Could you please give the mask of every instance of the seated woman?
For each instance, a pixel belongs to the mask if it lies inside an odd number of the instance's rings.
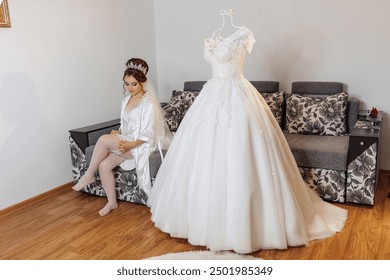
[[[167,149],[170,143],[172,136],[166,124],[163,116],[161,107],[158,101],[152,85],[148,81],[146,75],[149,69],[148,65],[144,60],[137,58],[133,58],[128,60],[126,64],[127,68],[124,73],[123,77],[125,94],[127,89],[129,95],[124,98],[122,102],[121,113],[121,125],[119,130],[114,130],[109,134],[101,136],[97,142],[94,149],[90,164],[85,174],[73,188],[75,191],[79,191],[88,185],[94,182],[96,173],[99,169],[100,178],[108,200],[107,204],[98,212],[102,216],[106,215],[118,207],[115,188],[115,178],[112,170],[119,165],[122,169],[129,170],[136,168],[139,187],[148,195],[151,188],[151,183],[149,165],[149,156],[156,148],[163,149]]]

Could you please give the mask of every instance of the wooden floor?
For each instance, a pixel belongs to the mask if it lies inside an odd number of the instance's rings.
[[[106,202],[105,198],[97,197],[73,191],[68,184],[40,197],[7,209],[0,211],[0,259],[24,259],[28,260],[33,259],[45,260],[49,259],[74,260],[89,259],[93,260],[104,259],[120,260],[129,259],[135,260],[169,253],[193,250],[205,250],[205,248],[189,245],[186,240],[173,238],[157,229],[150,220],[149,209],[145,206],[121,201],[118,209],[105,217],[100,217],[97,212]],[[372,207],[349,204],[337,204],[349,211],[349,217],[343,231],[332,237],[324,240],[310,242],[309,246],[296,247],[285,250],[266,250],[256,252],[250,255],[268,260],[296,259],[301,260],[321,259],[376,260],[390,259],[390,198],[386,197],[390,190],[390,172],[381,172],[377,194],[376,205]]]

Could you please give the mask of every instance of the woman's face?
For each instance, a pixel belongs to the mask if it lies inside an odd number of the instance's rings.
[[[124,84],[127,89],[132,96],[134,96],[141,92],[143,89],[142,85],[132,76],[127,76],[127,74],[124,78]]]

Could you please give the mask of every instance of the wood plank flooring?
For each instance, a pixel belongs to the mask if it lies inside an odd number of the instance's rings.
[[[0,211],[0,259],[19,260],[47,260],[52,259],[69,260],[109,260],[123,260],[128,259],[135,260],[170,253],[194,250],[205,250],[204,247],[191,245],[184,239],[173,238],[157,229],[150,220],[150,212],[146,206],[120,201],[119,208],[105,217],[100,217],[97,211],[107,203],[105,198],[92,196],[84,193],[74,192],[70,183],[47,194],[7,209]],[[286,250],[265,250],[250,254],[268,260],[309,260],[313,259],[334,260],[377,260],[390,259],[390,198],[386,198],[390,190],[390,172],[381,170],[375,206],[371,207],[352,204],[336,204],[349,211],[349,216],[345,227],[343,231],[328,239],[310,242],[309,246],[292,247]]]

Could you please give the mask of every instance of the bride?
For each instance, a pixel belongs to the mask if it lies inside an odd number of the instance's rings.
[[[250,53],[255,40],[251,31],[245,27],[238,27],[227,38],[221,35],[226,17],[230,17],[232,25],[233,10],[222,11],[223,25],[204,43],[204,57],[212,66],[212,77],[205,85],[193,104],[187,112],[173,140],[160,169],[148,199],[152,220],[158,228],[174,237],[187,238],[190,244],[205,246],[211,250],[233,250],[239,253],[248,253],[262,249],[285,249],[289,246],[307,245],[310,240],[329,237],[342,230],[347,217],[347,211],[325,202],[309,187],[303,181],[289,147],[279,126],[261,95],[242,74],[246,52]]]

